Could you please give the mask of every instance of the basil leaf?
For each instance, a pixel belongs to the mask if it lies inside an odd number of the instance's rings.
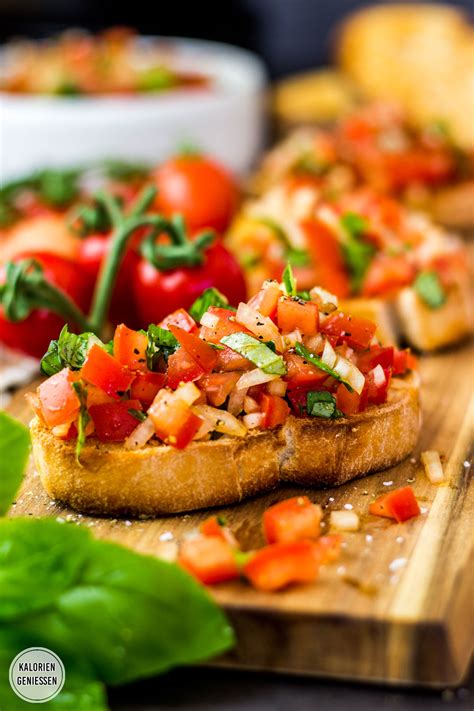
[[[307,407],[306,407],[308,416],[319,417],[327,419],[333,419],[343,417],[343,413],[336,408],[336,399],[333,394],[323,390],[319,391],[309,391],[307,394]]]
[[[309,291],[307,290],[300,290],[302,291],[297,291],[297,292],[296,296],[300,299],[304,300],[305,301],[311,301],[311,296]]]
[[[144,421],[147,417],[147,415],[145,412],[131,408],[129,410],[128,408],[128,413],[134,417],[140,422]]]
[[[296,282],[291,265],[288,263],[285,268],[282,275],[282,281],[288,296],[295,296],[297,291]]]
[[[285,375],[287,371],[283,358],[277,354],[267,345],[261,342],[255,338],[243,332],[237,332],[221,338],[221,342],[230,348],[249,360],[266,373],[270,374]]]
[[[80,409],[77,422],[76,458],[76,460],[79,464],[80,454],[85,443],[86,435],[85,430],[91,419],[87,407],[87,389],[84,383],[80,381],[72,382],[72,386],[78,396],[80,403]]]
[[[286,261],[293,266],[307,266],[311,261],[309,252],[306,250],[300,249],[293,247],[285,231],[277,222],[270,218],[260,217],[256,219],[273,231],[275,235],[282,244],[285,250]]]
[[[440,308],[446,302],[446,293],[436,272],[424,271],[418,274],[414,282],[413,286],[417,294],[428,307],[432,309]]]
[[[313,365],[327,373],[337,380],[343,383],[351,393],[354,389],[346,382],[343,379],[337,372],[325,364],[320,357],[310,351],[300,343],[295,343],[295,352]]]
[[[189,313],[194,320],[198,323],[203,315],[211,306],[233,310],[235,310],[234,307],[229,306],[227,298],[213,286],[201,292],[203,293],[197,298],[189,309]]]
[[[292,248],[287,250],[286,254],[286,258],[288,262],[291,266],[298,267],[303,267],[309,265],[311,261],[309,253],[307,250],[301,249]]]
[[[341,216],[341,224],[352,236],[357,237],[361,236],[368,228],[368,223],[366,218],[356,213],[348,212]]]
[[[159,363],[161,358],[166,362],[171,354],[175,352],[179,347],[179,343],[172,333],[168,330],[152,324],[148,327],[147,334],[148,342],[146,352],[147,365],[150,370],[155,370]]]
[[[41,199],[45,202],[51,205],[61,207],[71,202],[79,196],[80,191],[79,186],[80,170],[71,170],[45,169],[37,174],[35,180],[38,193]]]
[[[88,352],[92,345],[97,344],[109,352],[110,344],[104,345],[94,333],[90,332],[79,334],[70,333],[66,324],[62,329],[57,340],[51,341],[47,352],[43,357],[40,364],[41,370],[44,374],[51,376],[66,367],[72,370],[79,370],[84,363]]]
[[[341,246],[342,252],[345,262],[350,274],[351,285],[354,292],[358,292],[362,285],[365,275],[375,253],[375,247],[362,239],[363,233],[367,231],[368,224],[365,218],[355,213],[348,212],[341,217],[341,223],[346,232],[346,240]]]
[[[23,478],[23,472],[29,455],[30,443],[29,432],[27,428],[4,412],[0,410],[0,459],[2,463],[0,481],[0,515],[6,514],[12,503]]]

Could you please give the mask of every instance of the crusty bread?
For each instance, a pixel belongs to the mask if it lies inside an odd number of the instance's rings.
[[[126,451],[122,444],[102,444],[93,439],[88,440],[81,454],[81,464],[76,463],[74,442],[59,440],[36,418],[30,423],[35,462],[45,488],[50,496],[80,511],[98,514],[126,514],[152,516],[236,503],[245,498],[276,487],[281,480],[312,486],[333,486],[395,464],[405,458],[415,446],[421,424],[417,380],[417,375],[393,381],[387,403],[350,417],[331,421],[290,416],[285,425],[277,429],[251,432],[243,439],[224,437],[214,441],[192,443],[182,451],[155,442],[140,450]]]

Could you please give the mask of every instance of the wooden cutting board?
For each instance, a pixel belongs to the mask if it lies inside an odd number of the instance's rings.
[[[305,490],[287,487],[238,505],[221,509],[245,550],[262,545],[261,515],[268,506],[291,495],[306,493],[327,511],[350,506],[361,515],[362,527],[358,533],[346,534],[341,560],[324,570],[315,585],[294,587],[278,594],[264,594],[251,590],[243,581],[217,587],[211,592],[225,608],[236,631],[238,642],[235,650],[217,663],[244,668],[303,673],[339,678],[437,686],[460,683],[471,659],[474,636],[473,575],[474,491],[470,469],[474,404],[474,348],[469,347],[422,359],[424,425],[419,445],[413,456],[396,467],[331,490]],[[53,516],[87,525],[97,537],[114,540],[143,553],[168,556],[178,542],[207,516],[206,512],[147,520],[111,520],[82,516],[50,501],[44,492],[32,465],[11,515]],[[412,484],[423,511],[420,517],[401,525],[367,515],[368,505],[375,496],[408,483]],[[447,481],[436,488],[427,481],[419,462],[419,453],[430,448],[441,452]],[[8,407],[11,413],[26,422],[31,416],[20,392]]]

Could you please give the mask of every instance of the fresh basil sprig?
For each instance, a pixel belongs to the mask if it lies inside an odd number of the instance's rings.
[[[438,275],[436,272],[428,271],[422,271],[417,276],[413,285],[416,292],[423,302],[431,309],[439,309],[445,302],[447,297]]]
[[[57,340],[52,340],[46,353],[43,357],[40,364],[41,370],[45,375],[49,376],[53,375],[66,367],[72,370],[79,370],[84,363],[88,352],[93,344],[99,345],[110,353],[110,344],[104,345],[94,333],[88,332],[78,334],[70,333],[66,323],[63,327]]]
[[[320,391],[309,391],[307,394],[307,403],[306,408],[308,416],[319,417],[327,419],[335,419],[345,416],[336,406],[336,399],[333,394],[322,390]]]
[[[164,359],[165,363],[167,363],[169,356],[177,350],[180,345],[174,335],[168,330],[152,324],[148,326],[147,334],[148,342],[146,352],[147,365],[150,370],[156,370],[158,366],[160,359]]]
[[[189,313],[194,320],[198,323],[205,312],[212,306],[220,308],[225,308],[231,310],[235,310],[235,308],[229,305],[227,298],[220,291],[213,287],[210,287],[202,292],[202,294],[197,298],[189,309]]]
[[[297,293],[297,287],[296,280],[294,276],[292,268],[290,263],[288,263],[285,268],[282,275],[282,281],[286,292],[288,296],[295,296]]]

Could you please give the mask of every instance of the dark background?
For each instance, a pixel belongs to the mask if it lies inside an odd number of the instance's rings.
[[[264,59],[272,77],[280,76],[327,62],[331,52],[331,41],[336,25],[342,16],[354,9],[371,3],[354,0],[129,0],[125,3],[118,0],[0,0],[0,41],[15,35],[45,37],[72,26],[98,30],[114,25],[125,25],[134,27],[142,33],[210,39],[236,44],[254,51]],[[447,4],[456,5],[472,11],[473,0],[448,0]]]

